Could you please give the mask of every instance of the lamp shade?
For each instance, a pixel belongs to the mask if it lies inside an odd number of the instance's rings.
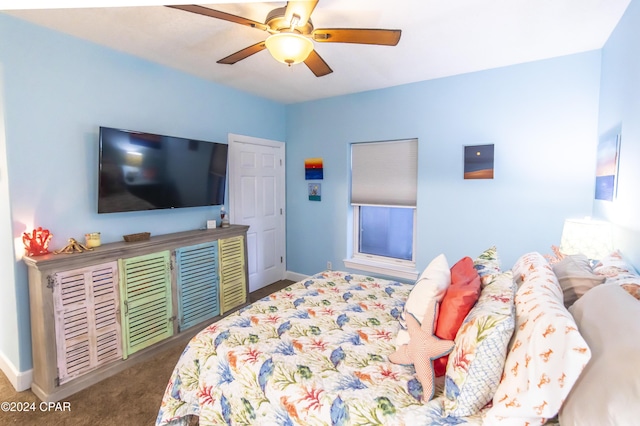
[[[314,48],[313,43],[310,39],[300,34],[292,32],[281,32],[272,35],[266,39],[265,44],[267,48],[273,57],[280,62],[290,65],[296,64],[304,61]]]
[[[561,239],[560,250],[563,254],[584,254],[590,259],[602,259],[613,251],[612,231],[611,224],[607,222],[592,220],[588,219],[571,219],[565,220]]]

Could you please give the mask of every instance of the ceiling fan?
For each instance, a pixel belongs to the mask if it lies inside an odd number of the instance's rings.
[[[402,30],[378,29],[343,28],[330,28],[314,29],[310,16],[317,5],[318,0],[299,0],[297,1],[288,1],[285,7],[277,8],[268,13],[264,23],[197,5],[168,5],[167,7],[178,9],[247,26],[268,32],[270,36],[265,40],[246,47],[216,62],[222,64],[233,64],[265,49],[269,51],[275,59],[289,65],[304,62],[311,71],[318,77],[334,72],[316,51],[312,41],[323,42],[364,44],[394,46],[399,42]]]

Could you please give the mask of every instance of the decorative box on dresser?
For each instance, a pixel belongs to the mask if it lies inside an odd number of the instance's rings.
[[[32,391],[43,401],[58,401],[154,355],[175,344],[185,343],[202,328],[222,315],[226,315],[248,303],[248,280],[246,242],[247,225],[232,225],[226,228],[189,231],[154,236],[145,241],[108,243],[83,253],[53,254],[23,258],[28,267],[30,300],[33,366]]]

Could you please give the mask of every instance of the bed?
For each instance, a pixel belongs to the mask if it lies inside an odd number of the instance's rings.
[[[388,363],[387,356],[395,351],[394,341],[398,328],[398,318],[413,285],[359,275],[326,271],[282,290],[208,327],[190,342],[172,376],[158,418],[160,425],[191,415],[199,416],[200,424],[300,424],[303,418],[307,425],[346,424],[347,420],[353,424],[405,424],[409,418],[426,409],[421,400],[421,388],[409,367]]]
[[[500,271],[498,252],[492,247],[471,262],[481,281],[481,291],[465,314],[446,364],[446,376],[430,377],[435,389],[434,395],[424,395],[424,376],[418,377],[415,366],[389,362],[389,358],[396,350],[406,308],[421,281],[412,284],[338,271],[326,271],[310,277],[258,301],[207,327],[192,339],[183,352],[168,383],[157,418],[157,425],[237,425],[380,425],[541,424],[556,416],[563,400],[589,359],[590,354],[562,300],[562,291],[547,261],[537,252],[523,256],[512,270]],[[533,351],[541,348],[537,335],[548,345],[547,359],[531,359]],[[549,383],[522,385],[517,382],[525,376],[547,378]],[[552,322],[563,329],[554,336],[548,327]],[[441,296],[422,292],[420,298],[440,297],[438,305],[444,303]],[[513,346],[518,332],[522,341]],[[550,355],[555,351],[563,356]]]

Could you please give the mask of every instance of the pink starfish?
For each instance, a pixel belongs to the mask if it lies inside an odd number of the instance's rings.
[[[434,323],[437,318],[438,310],[438,302],[430,302],[425,313],[422,324],[420,324],[412,314],[407,315],[406,321],[410,338],[409,343],[401,346],[394,353],[389,356],[390,361],[397,364],[413,364],[415,368],[417,378],[421,382],[423,389],[423,401],[429,401],[434,396],[434,382],[433,361],[434,360],[448,354],[453,348],[454,342],[450,340],[441,340],[433,334],[434,328]]]

